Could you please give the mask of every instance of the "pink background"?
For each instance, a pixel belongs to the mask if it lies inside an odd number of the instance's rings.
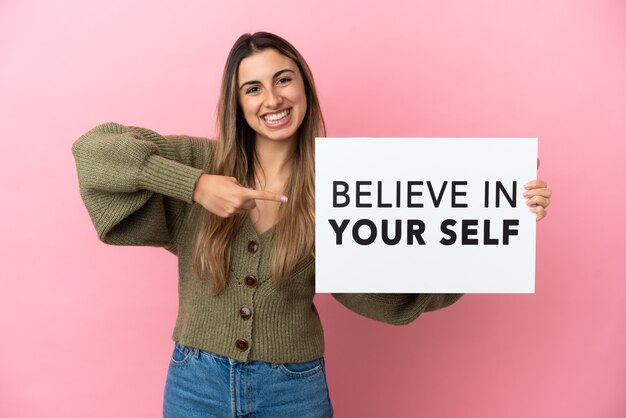
[[[538,225],[536,295],[467,295],[451,308],[425,315],[406,327],[392,327],[356,316],[325,294],[315,298],[325,326],[329,383],[337,417],[626,417],[626,291],[624,197],[626,142],[626,6],[622,0],[514,0],[367,2],[361,0],[296,3],[271,0],[242,2],[168,1],[26,1],[0,2],[1,231],[2,277],[0,284],[0,417],[159,417],[176,308],[176,258],[162,249],[107,246],[99,242],[81,201],[70,147],[75,138],[105,120],[147,127],[159,132],[212,136],[221,71],[230,46],[242,31],[268,30],[281,34],[297,46],[313,68],[331,136],[539,136],[540,174],[555,191],[548,218]]]

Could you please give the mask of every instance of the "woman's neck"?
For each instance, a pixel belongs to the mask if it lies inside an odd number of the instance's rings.
[[[257,161],[255,163],[255,169],[256,177],[262,187],[266,184],[271,183],[286,183],[291,173],[291,163],[295,149],[296,142],[295,138],[287,140],[277,141],[257,138],[256,143],[256,151]]]

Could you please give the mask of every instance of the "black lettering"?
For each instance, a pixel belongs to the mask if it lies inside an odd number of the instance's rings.
[[[448,228],[455,225],[456,221],[452,219],[447,219],[442,222],[441,227],[441,231],[445,234],[451,238],[442,238],[440,241],[441,244],[449,246],[455,243],[456,239],[456,234],[452,228]]]
[[[497,245],[499,242],[497,238],[491,238],[490,235],[490,220],[486,219],[485,221],[484,219],[484,245]]]
[[[489,207],[489,181],[485,181],[484,200],[484,207],[487,208]]]
[[[361,203],[361,197],[364,196],[371,196],[371,192],[367,191],[363,191],[361,190],[361,186],[372,185],[371,181],[356,181],[356,207],[372,207],[372,203]]]
[[[478,239],[470,239],[469,236],[473,235],[477,235],[477,229],[470,229],[470,226],[478,226],[478,220],[472,219],[464,219],[462,222],[462,238],[461,245],[478,245]]]
[[[501,181],[496,181],[496,208],[500,207],[500,198],[501,194],[503,194],[511,207],[516,207],[516,187],[517,181],[513,181],[512,189],[512,197],[508,194]]]
[[[414,186],[421,185],[424,183],[421,181],[408,181],[407,184],[407,207],[423,207],[423,203],[413,203],[412,200],[412,196],[419,196],[423,195],[421,191],[413,191],[412,188]]]
[[[337,225],[337,223],[334,219],[330,219],[328,220],[336,235],[336,245],[342,245],[342,235],[347,226],[349,222],[349,220],[348,219],[344,219],[341,224],[342,225]]]
[[[434,204],[435,208],[438,208],[441,202],[448,182],[444,181],[439,193],[439,194],[436,198],[435,195],[434,190],[430,181],[427,181],[428,189],[429,189],[430,195]]]
[[[385,207],[389,208],[393,206],[392,205],[391,203],[383,203],[382,200],[382,181],[378,181],[377,184],[378,191],[377,195],[377,199],[378,207],[383,208],[381,207]]]
[[[401,205],[401,183],[400,181],[396,181],[396,206],[398,209]]]
[[[425,225],[423,221],[415,219],[407,219],[407,244],[412,246],[413,242],[413,238],[417,240],[419,245],[425,245],[425,242],[422,236],[425,230]]]
[[[333,207],[337,208],[340,207],[345,207],[349,205],[350,201],[349,197],[348,192],[349,187],[347,182],[341,181],[333,181]],[[343,203],[339,204],[337,197],[342,196],[345,198]],[[338,186],[343,186],[343,190],[341,191],[338,190]]]
[[[393,238],[389,238],[389,221],[385,219],[382,222],[382,234],[381,234],[383,242],[388,245],[395,245],[400,242],[402,233],[401,228],[402,221],[399,219],[395,220],[395,234]]]
[[[509,228],[512,226],[518,226],[519,224],[519,220],[505,219],[503,222],[503,245],[508,245],[509,243],[509,236],[514,236],[518,235],[518,230]]]
[[[456,208],[464,208],[468,206],[466,203],[458,203],[457,205],[456,200],[457,196],[466,196],[467,194],[466,192],[462,191],[457,191],[456,188],[458,186],[467,185],[467,181],[452,181],[452,202],[451,207]]]
[[[356,243],[360,245],[368,245],[372,244],[375,240],[377,235],[377,230],[374,222],[368,219],[361,219],[356,221],[353,227],[352,232],[353,238]],[[370,233],[369,237],[365,238],[361,238],[359,234],[360,227],[364,225],[368,226],[370,229]]]

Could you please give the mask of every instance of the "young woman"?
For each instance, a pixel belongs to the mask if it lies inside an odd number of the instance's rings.
[[[327,417],[333,414],[326,381],[322,327],[314,303],[314,137],[324,135],[324,124],[310,68],[294,47],[275,34],[259,33],[242,35],[233,46],[226,63],[219,102],[217,141],[183,135],[164,136],[148,129],[106,122],[83,135],[72,145],[78,171],[81,194],[101,240],[109,244],[162,246],[179,257],[179,310],[173,336],[175,344],[168,371],[164,397],[164,417],[246,416],[263,417]],[[460,298],[460,294],[334,294],[337,300],[353,311],[370,318],[393,324],[407,324],[424,312],[446,307]],[[530,182],[526,198],[539,219],[543,218],[551,193],[543,181]]]

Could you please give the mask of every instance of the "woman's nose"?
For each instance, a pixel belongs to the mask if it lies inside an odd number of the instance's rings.
[[[273,108],[278,107],[282,102],[282,97],[273,89],[268,89],[267,92],[266,103],[268,107]]]

